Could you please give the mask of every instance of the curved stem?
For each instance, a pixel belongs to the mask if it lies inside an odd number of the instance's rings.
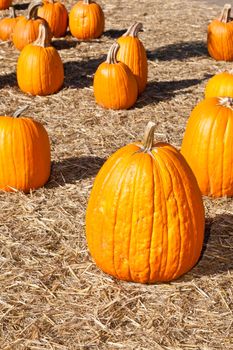
[[[45,22],[46,23],[41,23],[39,26],[39,31],[37,39],[33,42],[33,45],[38,46],[45,47],[43,48],[50,46],[51,40],[50,42],[49,33],[49,28],[47,23]]]
[[[34,0],[36,1],[32,1],[28,7],[28,12],[27,19],[35,19],[37,17],[37,13],[38,7],[43,6],[43,2],[40,0]]]
[[[229,108],[233,110],[233,98],[227,97],[220,97],[218,98],[219,100],[219,105]]]
[[[128,29],[123,35],[123,37],[129,36],[136,37],[137,37],[139,32],[142,31],[143,31],[143,27],[142,23],[138,22],[135,22],[135,23],[131,25]]]
[[[152,150],[154,142],[154,133],[156,124],[155,123],[150,121],[147,125],[145,129],[144,137],[143,142],[143,152],[150,152]]]
[[[12,18],[16,18],[16,15],[14,6],[10,6],[12,7],[9,7],[9,14],[10,16],[8,17]]]
[[[29,105],[24,105],[26,106],[23,106],[18,109],[13,113],[13,117],[16,118],[18,118],[20,115],[21,117],[21,115],[24,111],[28,109]]]
[[[229,22],[231,19],[230,15],[231,13],[231,5],[229,4],[225,4],[222,11],[220,16],[219,19],[220,22],[225,23]]]
[[[117,51],[119,50],[120,46],[116,41],[110,48],[107,56],[106,62],[110,64],[116,64],[117,62]]]

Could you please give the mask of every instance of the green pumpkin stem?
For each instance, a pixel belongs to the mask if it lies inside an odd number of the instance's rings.
[[[26,106],[23,106],[18,109],[13,113],[13,117],[16,118],[20,117],[23,112],[29,108],[29,105],[24,105]]]
[[[152,150],[154,142],[154,133],[156,125],[154,122],[150,121],[147,125],[145,129],[143,144],[143,152],[150,152]]]
[[[117,51],[119,50],[120,46],[117,42],[114,42],[112,46],[110,47],[107,57],[106,62],[110,64],[116,64],[117,62]]]
[[[219,21],[223,23],[227,23],[232,20],[231,15],[230,17],[231,13],[231,5],[229,4],[225,4],[221,13],[220,18],[219,16]]]
[[[37,17],[37,13],[38,7],[39,7],[43,6],[43,2],[40,0],[34,0],[36,1],[32,1],[29,5],[28,8],[28,12],[27,19],[36,19]]]
[[[219,104],[222,106],[229,108],[233,110],[233,98],[229,97],[219,97]]]
[[[39,26],[39,31],[37,39],[33,42],[33,45],[38,46],[40,46],[44,48],[47,47],[51,46],[51,43],[48,32],[49,32],[49,28],[47,23],[41,23]]]
[[[124,37],[128,36],[137,37],[139,32],[142,31],[143,31],[143,27],[142,23],[138,22],[137,22],[133,24],[128,28],[128,30],[123,34],[123,38]]]
[[[16,18],[16,15],[14,6],[10,6],[12,7],[9,7],[9,17],[12,18]]]

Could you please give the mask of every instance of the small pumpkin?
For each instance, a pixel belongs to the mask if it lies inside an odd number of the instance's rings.
[[[12,2],[12,0],[0,0],[0,10],[4,10],[9,8],[11,6]]]
[[[60,57],[56,49],[51,46],[48,31],[48,24],[42,23],[39,27],[39,34],[37,40],[33,43],[28,45],[22,50],[18,59],[17,68],[17,79],[19,87],[23,92],[35,95],[48,95],[57,92],[62,86],[64,79],[64,68]]]
[[[60,1],[50,0],[45,0],[43,6],[39,7],[37,12],[39,17],[45,19],[48,23],[51,31],[54,37],[59,38],[65,36],[67,28],[68,22],[68,13],[66,8]]]
[[[208,98],[200,102],[193,110],[187,124],[181,148],[181,152],[186,159],[193,171],[197,179],[200,188],[203,195],[214,197],[229,196],[233,196],[233,111],[233,98]]]
[[[42,124],[28,117],[21,116],[26,107],[17,110],[12,116],[0,116],[0,171],[0,189],[6,191],[14,191],[18,190],[26,192],[41,187],[47,182],[50,175],[50,144],[48,135]]]
[[[231,71],[227,71],[219,73],[213,76],[207,83],[205,89],[205,98],[214,97],[232,97],[233,99],[233,70],[229,70]]]
[[[233,60],[233,22],[231,16],[231,5],[226,4],[223,9],[221,14],[219,18],[214,20],[209,24],[208,28],[207,43],[208,51],[211,57],[212,57],[216,60],[231,61]]]
[[[6,41],[12,39],[12,35],[14,30],[14,28],[17,22],[20,18],[21,17],[16,17],[15,10],[13,6],[12,5],[9,9],[9,17],[3,18],[0,21],[0,40]]]
[[[133,74],[127,65],[121,62],[117,62],[117,52],[119,48],[119,44],[115,43],[111,47],[108,53],[106,61],[100,64],[94,76],[94,94],[96,102],[100,105],[106,108],[113,109],[127,109],[133,106],[137,99],[138,93],[138,89],[136,80]]]
[[[89,199],[86,216],[86,233],[89,250],[96,264],[106,273],[123,280],[144,283],[153,283],[159,281],[172,281],[187,272],[197,263],[202,249],[204,232],[204,209],[201,194],[193,173],[181,153],[168,143],[154,142],[154,123],[150,122],[146,129],[143,143],[137,142],[129,144],[115,152],[104,164],[97,175]]]
[[[148,69],[147,58],[145,49],[142,43],[138,37],[138,33],[143,30],[142,23],[135,23],[130,26],[126,33],[117,40],[120,46],[117,56],[118,61],[125,63],[131,70],[136,78],[138,85],[139,94],[144,91],[147,83],[147,79]]]
[[[76,3],[72,8],[69,15],[69,26],[71,34],[78,39],[83,40],[87,40],[97,38],[101,36],[104,30],[104,26],[105,22],[104,14],[99,4],[93,1],[89,0],[81,0]]]
[[[21,16],[20,20],[18,20],[14,30],[12,38],[14,46],[19,50],[22,50],[26,45],[35,41],[38,36],[39,30],[39,25],[43,23],[48,23],[43,19],[38,17],[37,14],[38,7],[42,6],[43,4],[41,0],[36,0],[31,2],[28,8],[28,13],[27,17]],[[49,37],[52,38],[52,35],[49,29]]]

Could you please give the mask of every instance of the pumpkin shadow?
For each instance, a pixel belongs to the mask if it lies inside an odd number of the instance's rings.
[[[147,51],[147,55],[148,59],[152,61],[156,60],[163,61],[180,60],[184,60],[193,57],[204,57],[209,56],[207,49],[207,45],[206,42],[200,41],[192,41],[188,42],[182,42],[171,44],[165,46],[159,47],[153,50],[149,50]]]
[[[153,81],[148,83],[146,89],[139,97],[136,103],[135,108],[142,108],[147,105],[161,101],[168,100],[178,95],[183,95],[188,93],[191,91],[187,89],[199,84],[203,81],[209,78],[212,75],[205,74],[202,79],[184,79],[176,81]]]
[[[48,188],[54,188],[64,186],[67,184],[75,184],[79,180],[95,176],[99,170],[106,160],[107,159],[99,157],[93,156],[82,156],[78,157],[73,157],[64,159],[60,161],[52,161],[51,173],[49,181],[45,187]]]
[[[29,4],[29,2],[25,3],[21,3],[15,4],[14,5],[15,10],[26,10],[28,8]]]
[[[58,50],[69,50],[69,49],[77,47],[79,43],[76,39],[68,37],[67,39],[61,38],[63,39],[56,39],[52,40],[52,45]]]
[[[11,87],[18,86],[17,83],[16,74],[13,72],[10,73],[2,75],[0,75],[0,89],[2,89],[6,87]]]
[[[100,63],[104,62],[105,58],[106,60],[106,55],[102,55],[101,57],[95,58],[90,59],[88,58],[84,60],[76,61],[69,61],[64,63],[65,76],[64,85],[65,87],[74,88],[81,88],[88,87],[92,85],[93,85],[93,77],[96,70]]]
[[[128,29],[110,29],[106,31],[103,34],[104,36],[109,37],[114,39],[118,38],[124,34],[127,30]]]

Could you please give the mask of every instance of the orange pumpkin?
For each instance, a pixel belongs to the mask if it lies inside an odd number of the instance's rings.
[[[12,34],[14,30],[14,28],[17,22],[20,18],[21,17],[16,17],[15,11],[14,7],[10,7],[9,10],[10,17],[2,18],[0,21],[0,40],[6,41],[12,39]]]
[[[43,23],[39,28],[39,35],[37,40],[33,43],[26,46],[20,54],[17,65],[17,79],[19,87],[23,92],[35,95],[48,95],[57,92],[62,86],[64,79],[64,70],[62,61],[56,49],[51,46],[48,34],[48,25]]]
[[[19,50],[22,50],[26,45],[35,41],[38,36],[39,30],[39,25],[43,23],[47,23],[44,19],[40,18],[37,17],[37,13],[38,7],[42,6],[43,4],[40,0],[36,0],[31,2],[28,8],[28,13],[27,17],[22,16],[18,21],[15,27],[12,38],[14,46]],[[52,38],[52,34],[49,30],[49,34],[50,38]]]
[[[136,142],[123,147],[113,154],[105,163],[97,175],[88,203],[86,218],[86,233],[89,250],[96,264],[106,273],[123,280],[145,283],[153,283],[157,281],[170,281],[176,279],[188,271],[197,263],[202,249],[204,232],[204,209],[200,191],[195,178],[189,166],[179,151],[169,144],[160,142],[154,143],[153,139],[155,124],[150,122],[147,126],[143,143]]]
[[[104,30],[105,19],[104,18],[104,14],[101,8],[98,4],[93,1],[89,0],[82,0],[75,4],[72,8],[69,15],[69,26],[71,34],[78,39],[83,40],[87,40],[97,38],[101,36]]]
[[[115,109],[127,109],[133,106],[137,100],[138,90],[136,79],[130,69],[124,63],[116,61],[117,52],[119,48],[119,44],[115,43],[111,46],[107,58],[105,62],[99,65],[94,77],[94,94],[96,102],[100,105],[106,108]]]
[[[226,4],[223,9],[221,14],[219,18],[214,20],[209,24],[208,29],[207,43],[208,49],[209,54],[216,60],[231,61],[233,60],[233,22],[231,16],[230,17],[231,11],[231,5]]]
[[[139,40],[138,35],[139,32],[142,31],[142,23],[135,23],[131,25],[125,34],[117,40],[120,46],[117,56],[118,61],[120,61],[124,63],[130,68],[137,80],[139,93],[144,92],[147,82],[148,67],[146,53],[145,49],[141,41]]]
[[[233,196],[233,140],[232,136],[233,132],[233,98],[208,98],[200,102],[193,110],[188,121],[181,148],[181,152],[186,159],[193,171],[197,179],[200,189],[204,195],[215,197],[228,196]]]
[[[227,71],[215,75],[207,82],[205,90],[205,98],[214,97],[232,97],[233,99],[233,71],[229,71],[228,73]]]
[[[26,193],[42,186],[46,183],[50,175],[50,144],[48,135],[42,124],[28,117],[20,117],[21,113],[25,110],[25,107],[15,112],[12,116],[0,116],[0,128],[1,134],[0,151],[1,155],[0,160],[0,189],[6,191],[14,191],[18,190],[23,191]]]
[[[45,19],[48,23],[51,31],[54,37],[59,38],[65,36],[67,28],[68,22],[68,13],[66,8],[61,2],[57,2],[54,0],[45,0],[43,6],[38,8],[38,16]]]
[[[9,8],[11,6],[12,2],[12,0],[0,0],[0,10],[4,10]]]

